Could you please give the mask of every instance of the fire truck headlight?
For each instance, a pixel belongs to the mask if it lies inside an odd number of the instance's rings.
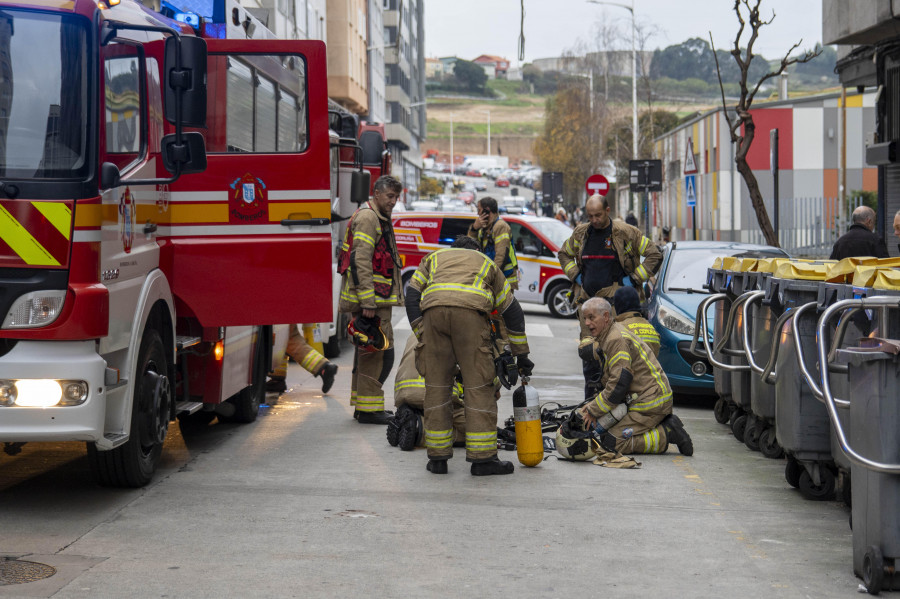
[[[21,296],[13,303],[0,328],[7,329],[32,328],[45,326],[55,321],[63,310],[66,292],[65,290],[47,290],[28,293]]]
[[[17,392],[17,396],[15,400],[15,405],[25,407],[50,407],[58,405],[62,397],[62,387],[58,381],[49,379],[24,379],[16,381],[15,385]]]
[[[15,382],[11,380],[0,380],[0,406],[11,406],[15,404],[17,393]]]

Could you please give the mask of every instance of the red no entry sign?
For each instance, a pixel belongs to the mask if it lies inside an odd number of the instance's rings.
[[[587,179],[585,187],[588,195],[598,194],[602,196],[606,195],[609,189],[609,184],[607,178],[601,174],[594,174]]]

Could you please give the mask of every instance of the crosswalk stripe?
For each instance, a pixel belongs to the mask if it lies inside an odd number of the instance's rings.
[[[553,337],[555,336],[548,324],[540,323],[526,323],[526,336],[533,337]],[[411,328],[407,318],[402,318],[393,325],[393,330],[397,331],[410,330]]]

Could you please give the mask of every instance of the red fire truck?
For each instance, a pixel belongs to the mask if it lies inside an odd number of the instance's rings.
[[[89,461],[99,483],[114,486],[142,486],[152,479],[171,420],[188,414],[247,422],[255,420],[271,361],[275,323],[326,322],[331,318],[331,217],[325,47],[322,42],[274,40],[262,25],[236,3],[210,2],[210,14],[180,13],[164,1],[164,13],[155,13],[134,0],[16,0],[0,7],[0,431],[7,453],[14,454],[23,442],[87,441]]]

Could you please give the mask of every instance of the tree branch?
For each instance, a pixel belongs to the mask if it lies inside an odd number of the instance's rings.
[[[729,131],[732,143],[736,143],[737,141],[736,131],[729,114],[726,102],[720,67],[711,31],[709,31],[710,41],[716,65],[716,69],[721,95],[724,114],[729,127]]]

